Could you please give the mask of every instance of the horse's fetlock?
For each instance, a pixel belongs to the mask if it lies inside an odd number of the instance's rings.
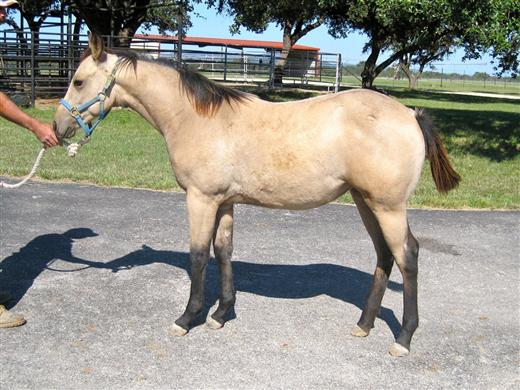
[[[236,298],[236,297],[234,293],[223,293],[221,299],[221,303],[226,306],[232,306],[235,304]]]
[[[407,331],[412,333],[418,328],[419,324],[419,318],[415,318],[413,319],[408,319],[404,325],[403,324],[403,329],[405,329]]]

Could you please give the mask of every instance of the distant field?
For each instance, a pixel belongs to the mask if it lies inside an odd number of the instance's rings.
[[[430,79],[419,79],[417,86],[417,90],[438,90],[449,91],[472,92],[478,92],[502,94],[520,95],[520,80],[513,81],[507,80],[497,81],[499,80],[488,81],[466,80],[450,80]],[[408,88],[408,82],[406,79],[396,80],[389,78],[381,78],[375,80],[375,86],[381,88],[389,87]],[[360,80],[352,76],[344,76],[342,80],[342,86],[360,86]]]
[[[445,197],[436,193],[427,165],[417,190],[410,203],[414,207],[471,208],[520,209],[520,112],[518,103],[505,100],[466,96],[442,94],[422,91],[410,92],[398,88],[389,90],[394,96],[406,105],[426,108],[432,116],[442,135],[456,169],[461,173],[463,180],[460,187]],[[122,186],[169,190],[179,190],[172,175],[163,138],[137,114],[126,110],[119,110],[111,113],[98,129],[91,142],[81,150],[75,159],[67,158],[64,148],[54,148],[47,152],[37,175],[40,179],[62,181],[85,182],[108,186]],[[0,118],[0,176],[24,176],[29,170],[40,146],[33,135]],[[317,92],[303,92],[299,90],[286,90],[270,92],[260,91],[263,98],[275,101],[293,100],[315,96]],[[54,108],[27,110],[31,114],[49,123],[54,113]],[[351,201],[347,195],[339,201]]]

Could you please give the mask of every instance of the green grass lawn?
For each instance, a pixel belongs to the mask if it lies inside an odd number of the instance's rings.
[[[402,90],[395,90],[390,93],[408,106],[426,108],[436,123],[450,153],[451,160],[463,179],[459,188],[446,195],[440,195],[435,190],[427,164],[417,190],[409,203],[413,207],[469,208],[520,209],[520,104],[504,100],[426,92],[409,92]],[[112,112],[96,131],[91,142],[80,150],[76,158],[69,158],[63,148],[53,148],[47,152],[37,173],[38,178],[47,180],[85,182],[108,186],[122,186],[169,190],[178,190],[171,171],[163,138],[141,116],[126,110],[118,110]],[[39,149],[39,144],[33,135],[0,118],[0,175],[20,177],[27,174]],[[259,91],[263,98],[275,101],[293,100],[312,96],[317,93],[289,90],[272,92]],[[49,123],[54,113],[54,109],[29,109],[28,113]],[[351,201],[348,195],[339,199],[347,202]]]

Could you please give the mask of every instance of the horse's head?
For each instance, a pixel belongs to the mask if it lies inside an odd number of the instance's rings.
[[[73,77],[71,84],[54,117],[54,127],[57,134],[61,139],[73,137],[80,126],[88,136],[99,122],[112,108],[116,99],[117,89],[115,85],[115,73],[117,69],[117,55],[106,53],[103,40],[99,35],[91,34],[89,40],[89,54],[81,62]]]

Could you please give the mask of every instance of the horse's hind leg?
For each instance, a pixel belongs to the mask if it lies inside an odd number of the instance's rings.
[[[404,203],[400,205],[390,207],[370,202],[369,206],[378,223],[388,249],[391,253],[402,274],[403,280],[403,297],[404,305],[402,327],[395,343],[391,347],[389,352],[394,356],[403,356],[409,353],[411,339],[419,323],[417,299],[418,252],[419,248],[418,243],[409,230],[408,223],[406,217],[406,206]],[[379,298],[377,291],[371,290],[369,297],[372,293],[377,298]]]
[[[383,296],[385,292],[394,261],[392,254],[387,245],[378,222],[373,213],[367,205],[360,194],[356,190],[352,190],[351,192],[363,222],[373,242],[377,255],[377,265],[361,317],[357,324],[352,330],[351,334],[358,337],[364,337],[368,335],[373,325],[380,308]]]
[[[403,356],[409,353],[411,339],[419,323],[417,299],[418,251],[419,247],[417,242],[409,230],[406,215],[406,208],[404,204],[402,206],[393,209],[379,208],[375,209],[374,212],[378,220],[386,242],[402,274],[403,280],[403,299],[404,303],[403,318],[401,329],[396,341],[392,346],[389,351],[393,356]]]
[[[220,276],[220,283],[221,287],[219,303],[218,307],[214,313],[208,318],[206,322],[209,327],[213,329],[220,329],[224,324],[224,319],[226,314],[233,306],[235,302],[235,291],[233,283],[233,276],[231,259],[233,248],[233,205],[220,206],[217,216],[213,241],[213,246],[216,260],[219,266]]]
[[[218,204],[212,200],[202,195],[188,191],[187,196],[187,201],[190,231],[190,249],[191,271],[191,287],[189,300],[184,313],[175,322],[171,330],[172,334],[181,336],[187,333],[191,322],[200,311],[203,305],[204,299],[204,288],[205,272],[208,261],[210,244],[213,234]]]

